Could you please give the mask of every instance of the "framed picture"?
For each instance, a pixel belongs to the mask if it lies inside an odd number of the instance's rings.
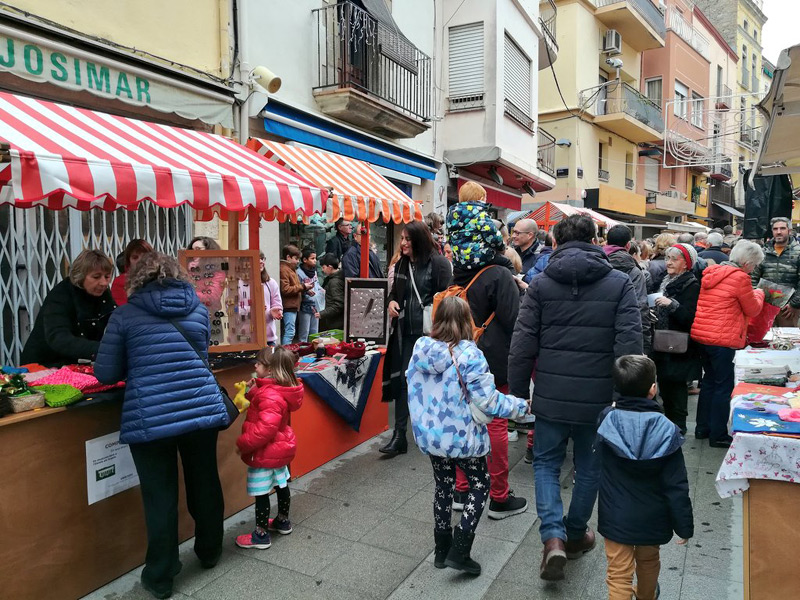
[[[366,341],[373,341],[379,345],[387,345],[388,339],[389,319],[387,309],[389,288],[388,279],[348,278],[345,281],[345,302],[344,323],[345,341],[352,341],[362,339]]]

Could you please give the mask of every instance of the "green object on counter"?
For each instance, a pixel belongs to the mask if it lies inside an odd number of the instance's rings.
[[[342,342],[344,338],[344,331],[340,329],[332,329],[329,330],[310,335],[309,337],[309,341],[322,337],[329,337],[337,339]]]
[[[45,394],[45,403],[51,407],[61,407],[70,405],[80,401],[83,397],[82,391],[70,385],[64,384],[54,384],[48,385],[34,386],[34,390]]]

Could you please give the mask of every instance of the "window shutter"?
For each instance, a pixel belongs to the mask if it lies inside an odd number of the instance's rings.
[[[531,116],[531,62],[513,40],[506,34],[505,39],[504,62],[504,88],[505,98],[509,100],[526,116]]]
[[[484,27],[482,22],[459,26],[449,28],[449,96],[451,100],[458,97],[479,96],[481,101],[484,91]]]
[[[659,192],[659,161],[651,158],[644,158],[645,172],[645,189],[654,192]]]

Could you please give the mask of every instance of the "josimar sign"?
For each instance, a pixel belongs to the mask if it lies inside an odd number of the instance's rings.
[[[139,67],[126,70],[125,63],[89,53],[37,36],[20,33],[19,37],[0,35],[0,70],[28,80],[84,92],[133,105],[149,107],[159,111],[177,114],[188,119],[199,119],[207,123],[232,127],[231,99],[220,95],[218,100],[211,95],[199,93],[190,86],[182,85],[162,75],[148,76],[148,71]]]
[[[114,96],[121,99],[133,100],[141,104],[151,104],[150,82],[144,78],[127,74],[109,67],[35,45],[31,43],[24,43],[14,39],[0,37],[0,68],[21,75],[20,70],[32,77],[45,79],[52,83],[66,87],[79,88]]]

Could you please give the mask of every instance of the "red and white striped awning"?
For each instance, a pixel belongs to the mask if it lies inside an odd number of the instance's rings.
[[[174,207],[187,203],[199,211],[220,213],[224,218],[230,210],[241,214],[252,208],[268,219],[282,219],[324,212],[328,192],[247,148],[221,136],[132,119],[0,92],[0,140],[10,144],[10,168],[0,170],[0,203],[12,203],[20,207],[45,206],[52,209],[72,207],[82,210],[100,208],[105,210],[134,209],[145,199],[163,207]]]
[[[558,202],[547,201],[539,207],[528,213],[517,218],[517,220],[524,219],[532,219],[536,221],[538,226],[548,231],[557,223],[567,216],[578,214],[584,214],[591,217],[597,225],[608,229],[620,222],[587,208],[581,207],[576,207]]]
[[[331,215],[334,220],[340,217],[350,220],[376,222],[379,218],[386,222],[404,223],[423,219],[420,206],[364,161],[336,154],[254,138],[247,143],[250,147],[271,160],[289,168],[318,186],[331,189]]]

